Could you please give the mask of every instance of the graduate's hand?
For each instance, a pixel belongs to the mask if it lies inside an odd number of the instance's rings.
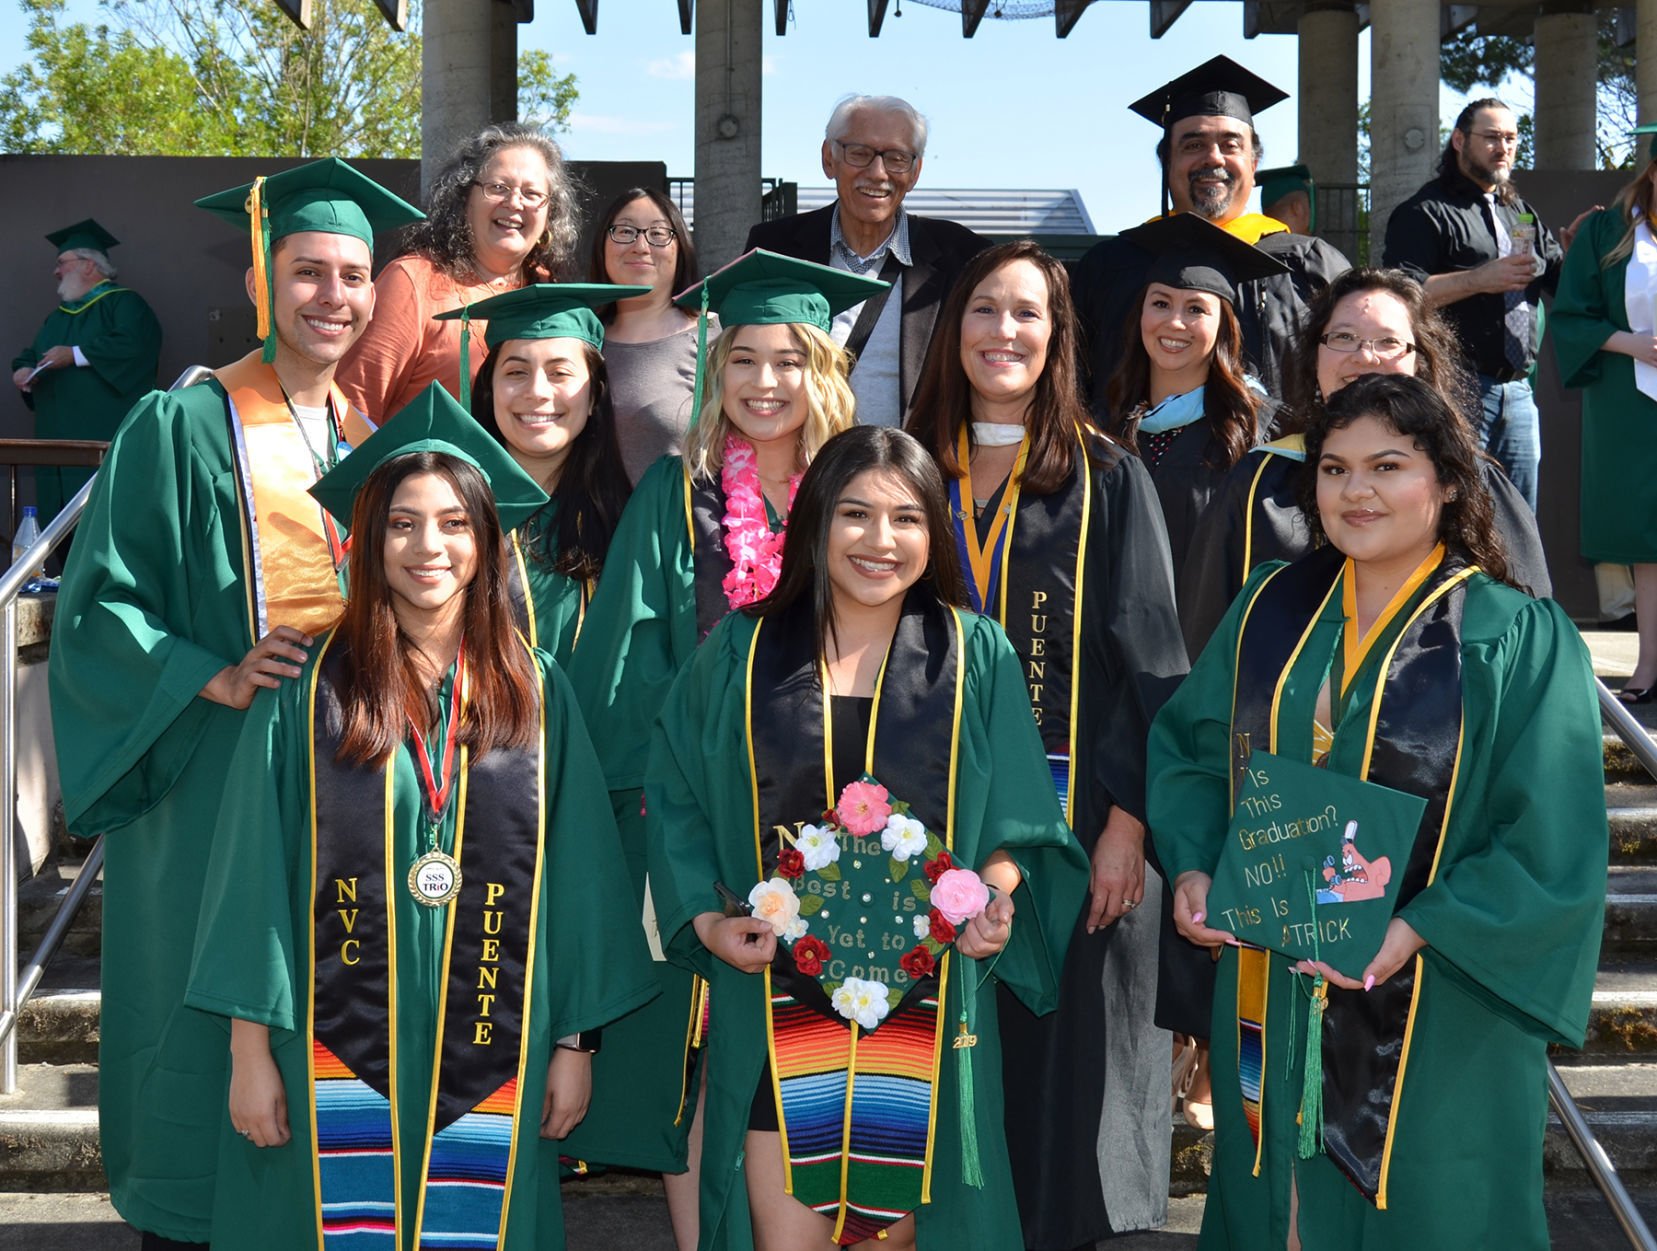
[[[1602,350],[1622,354],[1649,365],[1657,365],[1657,337],[1649,333],[1639,333],[1628,331],[1618,331],[1610,335],[1602,346]]]
[[[592,1088],[592,1057],[590,1053],[555,1046],[549,1066],[540,1124],[540,1136],[549,1139],[563,1139],[583,1120],[589,1108]]]
[[[1359,978],[1354,979],[1335,970],[1324,961],[1300,961],[1296,966],[1296,971],[1308,974],[1321,973],[1330,985],[1344,989],[1368,991],[1374,986],[1385,982],[1426,946],[1425,940],[1402,918],[1394,917],[1389,923],[1379,950]]]
[[[14,385],[21,391],[26,392],[30,391],[29,379],[33,371],[33,367],[24,367],[13,372],[12,379]]]
[[[1235,935],[1228,931],[1211,928],[1203,924],[1206,918],[1207,898],[1212,882],[1210,875],[1194,870],[1180,874],[1173,886],[1174,918],[1177,930],[1184,937],[1197,945],[1212,948],[1227,944],[1238,945]]]
[[[247,710],[259,688],[277,688],[283,679],[298,677],[307,655],[305,649],[313,643],[313,637],[289,626],[277,626],[252,647],[239,664],[222,669],[198,692],[202,697],[235,709]]]
[[[1085,926],[1089,934],[1114,923],[1143,900],[1145,883],[1144,825],[1121,808],[1112,806],[1092,854],[1091,900]]]
[[[996,893],[983,911],[969,919],[957,938],[956,947],[965,956],[975,959],[983,959],[997,954],[1003,950],[1010,938],[1010,931],[1015,909],[1012,896],[1007,893]]]
[[[265,1148],[286,1145],[291,1139],[284,1086],[270,1050],[268,1027],[249,1021],[233,1018],[231,1038],[231,1075],[229,1093],[229,1114],[232,1128],[255,1146]]]
[[[52,368],[70,368],[75,366],[75,361],[73,349],[65,345],[57,345],[46,350],[41,356],[41,362]]]
[[[776,950],[777,936],[769,921],[751,916],[727,917],[720,913],[709,912],[698,915],[693,922],[698,937],[712,954],[743,973],[757,973],[770,964]]]

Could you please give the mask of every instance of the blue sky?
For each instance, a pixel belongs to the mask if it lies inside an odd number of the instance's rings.
[[[1162,40],[1149,39],[1148,5],[1138,0],[1101,0],[1086,11],[1067,40],[1054,38],[1052,18],[1012,21],[984,20],[974,40],[961,39],[959,15],[909,1],[899,18],[889,9],[881,38],[870,40],[861,0],[795,0],[795,21],[787,36],[775,36],[766,0],[763,95],[764,127],[762,175],[821,184],[818,155],[823,123],[837,98],[850,91],[903,95],[928,115],[933,129],[922,181],[933,187],[1054,187],[1079,189],[1098,230],[1109,231],[1142,219],[1158,209],[1153,127],[1126,111],[1128,102],[1181,71],[1223,52],[1293,93],[1298,80],[1296,40],[1290,36],[1242,37],[1243,5],[1232,0],[1197,0]],[[521,47],[544,49],[579,80],[581,97],[563,146],[574,159],[664,159],[672,175],[693,174],[693,41],[680,35],[673,0],[602,0],[597,36],[585,35],[573,0],[539,0],[535,23],[519,29]],[[1297,156],[1298,102],[1292,97],[1256,119],[1271,165],[1289,163]],[[0,74],[14,68],[21,54],[24,25],[16,0],[0,0]],[[1368,33],[1359,38],[1360,93],[1368,93]],[[93,0],[70,0],[70,15],[85,20],[99,15]]]

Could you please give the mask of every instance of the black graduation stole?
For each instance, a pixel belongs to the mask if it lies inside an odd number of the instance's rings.
[[[338,761],[348,649],[336,634],[327,638],[312,677],[310,771],[312,777],[311,862],[314,867],[309,1037],[319,1247],[399,1249],[412,1225],[415,1248],[494,1248],[505,1228],[510,1198],[510,1164],[522,1113],[521,1094],[528,1057],[527,1014],[536,970],[532,957],[539,908],[544,825],[542,735],[531,748],[494,749],[478,763],[461,747],[453,856],[460,864],[464,884],[447,909],[435,1051],[432,1095],[418,1163],[399,1155],[399,1123],[421,1110],[398,1106],[397,908],[411,867],[394,859],[393,763],[364,767]],[[402,1172],[412,1165],[422,1170],[418,1210],[410,1214],[400,1204]]]
[[[916,980],[870,1044],[859,1045],[859,1031],[833,1010],[817,979],[799,975],[783,946],[766,974],[767,1032],[784,1154],[785,1190],[835,1222],[834,1241],[847,1244],[878,1236],[892,1222],[929,1200],[945,1001],[954,952],[943,955],[936,976]],[[780,613],[759,619],[750,647],[746,722],[753,773],[755,870],[760,881],[770,876],[778,849],[764,836],[836,805],[832,729],[810,604],[798,602]],[[960,616],[922,588],[909,591],[878,682],[864,771],[898,787],[916,817],[953,849],[954,792],[964,676]],[[880,1099],[853,1095],[859,1081],[879,1081]],[[973,1049],[955,1051],[960,1064],[973,1064]]]
[[[722,585],[734,566],[724,547],[724,519],[727,509],[725,494],[717,473],[705,478],[693,478],[687,465],[683,470],[688,535],[693,554],[693,582],[696,605],[697,639],[699,643],[731,609]]]
[[[1401,882],[1397,906],[1404,905],[1432,881],[1451,806],[1462,736],[1461,633],[1465,581],[1478,570],[1448,557],[1427,578],[1416,603],[1371,679],[1379,685],[1372,703],[1362,779],[1426,798],[1427,803]],[[1420,956],[1369,992],[1330,994],[1322,1026],[1324,1151],[1369,1201],[1384,1210],[1394,1114],[1407,1068],[1410,1027],[1419,999],[1425,962]],[[1276,751],[1278,699],[1282,682],[1297,660],[1342,572],[1345,557],[1326,545],[1266,578],[1245,611],[1237,646],[1232,732]],[[1245,946],[1239,953],[1238,1020],[1258,1023],[1261,1072],[1265,1061],[1265,951]],[[1234,754],[1233,793],[1244,756]],[[1251,985],[1261,998],[1244,1002]]]
[[[1086,550],[1093,503],[1091,465],[1079,431],[1072,473],[1059,490],[1043,496],[1022,490],[1007,526],[999,589],[992,611],[1019,656],[1056,790],[1068,823],[1074,819],[1071,763],[1074,759]]]

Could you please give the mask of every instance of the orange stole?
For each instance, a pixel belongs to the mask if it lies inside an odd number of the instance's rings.
[[[342,601],[337,572],[341,541],[331,521],[306,489],[319,477],[314,462],[273,368],[261,362],[257,351],[214,373],[230,398],[233,445],[244,526],[244,561],[254,642],[275,625],[287,625],[314,635],[339,617]],[[354,447],[367,438],[373,427],[348,404],[337,386],[332,386],[329,399],[347,441]]]

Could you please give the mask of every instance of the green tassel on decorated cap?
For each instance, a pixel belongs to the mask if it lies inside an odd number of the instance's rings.
[[[335,233],[360,239],[372,249],[376,233],[422,221],[424,213],[335,157],[274,174],[194,201],[201,208],[250,234],[259,335],[264,344],[263,359],[270,364],[275,354],[274,297],[270,282],[271,250],[276,242],[290,235],[304,232]]]
[[[483,474],[494,496],[503,532],[518,528],[548,502],[548,496],[534,480],[520,468],[501,444],[478,424],[440,384],[433,381],[407,405],[309,488],[311,494],[334,518],[349,526],[357,493],[377,468],[398,456],[427,451],[447,454],[474,466]]]
[[[755,248],[675,297],[676,305],[698,314],[698,351],[692,422],[699,420],[706,358],[707,323],[710,312],[720,318],[722,332],[738,326],[781,324],[809,324],[826,333],[830,332],[834,316],[865,301],[891,285],[881,280]]]
[[[649,286],[583,283],[532,284],[435,315],[434,320],[461,320],[462,326],[459,385],[462,404],[469,408],[472,372],[470,362],[471,324],[474,319],[485,321],[484,342],[491,351],[512,340],[576,339],[603,351],[604,329],[595,309],[610,303],[649,294]]]
[[[1648,160],[1657,161],[1657,122],[1648,122],[1635,127],[1631,132],[1633,134],[1650,136],[1647,150]]]
[[[55,245],[59,254],[77,250],[90,250],[106,253],[121,242],[94,219],[88,218],[75,224],[47,234],[45,238]]]

